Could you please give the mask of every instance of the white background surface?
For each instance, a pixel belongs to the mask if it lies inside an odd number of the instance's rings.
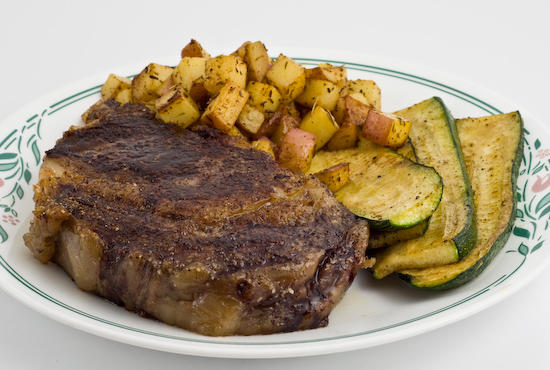
[[[191,38],[195,38],[208,50],[230,52],[246,40],[265,42],[267,48],[302,47],[361,52],[402,60],[448,73],[472,81],[501,95],[516,103],[518,109],[532,114],[544,123],[550,125],[546,113],[550,98],[550,21],[550,4],[547,0],[501,1],[381,1],[377,2],[325,1],[196,1],[98,1],[84,2],[51,0],[2,2],[0,29],[0,122],[27,102],[80,78],[138,62],[148,63],[161,56],[178,55],[181,49]],[[546,268],[542,275],[525,288],[502,302],[460,322],[402,341],[363,350],[315,357],[269,360],[224,360],[178,355],[142,349],[100,338],[60,324],[36,313],[0,290],[0,369],[113,369],[186,368],[215,369],[219,368],[264,369],[296,368],[339,369],[353,366],[386,369],[550,369],[550,269]]]

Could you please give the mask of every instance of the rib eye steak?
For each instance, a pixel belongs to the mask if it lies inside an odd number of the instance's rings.
[[[281,167],[268,155],[235,138],[207,126],[183,131],[175,125],[159,123],[148,109],[140,105],[119,106],[114,102],[105,102],[88,113],[86,126],[71,128],[45,155],[34,197],[36,205],[29,232],[24,236],[25,244],[43,264],[51,260],[60,265],[82,290],[93,292],[132,311],[199,333],[212,336],[266,334],[313,328],[327,325],[329,313],[340,300],[363,264],[369,234],[368,225],[354,216],[314,177],[306,177]]]

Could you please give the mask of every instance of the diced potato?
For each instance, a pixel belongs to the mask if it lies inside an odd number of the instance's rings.
[[[346,87],[346,91],[341,93],[341,95],[337,102],[335,107],[332,111],[333,115],[338,123],[341,124],[344,122],[348,108],[350,104],[348,100],[351,98],[366,105],[370,110],[370,105],[364,95],[360,93],[353,93],[349,94],[349,91]],[[368,110],[366,113],[368,114]]]
[[[345,95],[351,97],[360,102],[370,107],[372,106],[367,99],[366,96],[361,93],[355,92],[350,92],[348,88],[348,93]]]
[[[253,81],[262,82],[264,79],[268,69],[269,69],[271,60],[268,55],[267,49],[263,43],[256,41],[258,42],[250,43],[246,44],[245,48],[245,52],[243,56],[243,60],[247,65],[248,80]]]
[[[122,94],[121,98],[117,98],[121,93],[127,91],[131,93],[132,83],[131,79],[112,74],[110,74],[106,81],[103,85],[101,89],[101,95],[103,100],[113,99],[122,104],[130,101],[121,101],[121,100],[126,100],[126,98],[122,99]]]
[[[347,149],[355,147],[357,144],[359,136],[358,128],[355,124],[349,123],[344,123],[339,129],[333,136],[323,149],[329,151],[333,151]]]
[[[253,141],[252,144],[255,148],[266,152],[271,155],[274,160],[276,158],[275,149],[275,144],[270,140],[266,137],[262,137],[257,140]]]
[[[342,124],[350,123],[362,127],[366,121],[371,108],[367,105],[349,95],[344,98],[345,112],[343,118]]]
[[[299,118],[285,113],[280,113],[279,123],[273,134],[272,134],[270,138],[275,144],[280,145],[283,138],[292,128],[298,128],[301,122]],[[278,111],[274,117],[274,119],[277,115]]]
[[[201,121],[210,124],[225,133],[229,132],[231,128],[235,123],[246,103],[248,98],[248,92],[232,82],[228,82],[223,87],[218,94],[207,106],[201,117]]]
[[[317,66],[317,67],[306,69],[306,79],[317,79],[329,81],[336,85],[343,85],[347,79],[347,70],[343,67],[337,67],[329,64],[323,63]]]
[[[279,153],[278,162],[285,167],[293,171],[299,171],[304,172],[310,167],[315,150],[317,138],[314,134],[297,128],[291,128],[282,139],[279,148],[280,152]]]
[[[263,136],[270,138],[276,130],[280,123],[281,122],[282,114],[281,112],[276,112],[274,115],[268,118],[265,118],[263,122],[258,130],[255,134],[249,136],[254,140],[258,139]],[[298,123],[299,126],[299,120]]]
[[[210,54],[205,51],[205,50],[196,40],[192,39],[189,44],[188,44],[182,49],[181,56],[182,58],[189,57],[193,57],[210,58]]]
[[[340,89],[333,83],[327,80],[315,79],[307,79],[305,85],[304,91],[295,99],[296,102],[310,108],[316,105],[324,108],[330,111],[334,109],[340,96]]]
[[[262,112],[264,116],[268,117],[272,116],[279,106],[281,102],[282,97],[278,90],[273,86],[265,83],[250,81],[246,87],[247,92],[249,92],[249,99],[248,103],[256,108]]]
[[[246,51],[246,46],[252,43],[250,42],[252,41],[246,41],[234,52],[230,55],[236,56],[244,60],[244,56]]]
[[[319,106],[315,106],[309,113],[305,115],[300,124],[299,128],[314,134],[317,138],[315,150],[317,151],[327,143],[339,129],[338,125],[335,121],[331,113],[325,109]]]
[[[359,80],[348,81],[347,84],[348,90],[348,94],[359,93],[365,97],[369,105],[378,110],[381,110],[381,93],[380,89],[377,84],[373,81],[369,80],[365,80],[357,79]]]
[[[181,86],[177,85],[166,94],[157,99],[155,104],[158,115],[163,122],[168,123],[174,123],[184,128],[186,128],[200,118],[200,111],[199,107],[196,103]]]
[[[115,100],[119,102],[121,105],[132,102],[132,91],[131,89],[127,89],[120,92],[116,95]]]
[[[329,188],[333,193],[339,190],[343,187],[349,182],[350,178],[350,174],[349,163],[341,163],[330,167],[322,171],[315,173],[315,176]]]
[[[375,110],[371,110],[363,127],[362,135],[367,139],[378,144],[395,148],[401,147],[407,141],[412,123],[411,122],[403,118],[393,114],[385,113]]]
[[[262,112],[253,106],[247,103],[242,110],[236,122],[240,129],[248,136],[252,136],[256,135],[262,126],[265,118]]]
[[[247,66],[240,58],[230,55],[223,55],[208,59],[205,63],[205,68],[204,87],[212,96],[218,93],[220,90],[226,83],[231,82],[240,88],[245,90],[247,78]]]
[[[244,135],[236,125],[233,125],[227,133],[228,135],[232,136],[245,137]]]
[[[162,96],[168,93],[174,86],[175,84],[171,74],[160,86],[157,92],[158,92],[159,96]]]
[[[338,124],[342,124],[344,115],[345,113],[345,95],[341,95],[337,101],[335,108],[330,112],[334,115],[333,116]]]
[[[205,89],[204,84],[204,79],[201,78],[195,81],[194,81],[189,91],[190,95],[193,99],[200,107],[204,109],[207,105],[210,99],[209,92]]]
[[[135,103],[139,102],[148,103],[156,99],[160,96],[159,91],[160,88],[163,84],[171,75],[173,71],[172,67],[162,65],[155,63],[151,63],[139,74],[132,79],[132,99]]]
[[[266,74],[266,79],[268,83],[275,86],[281,94],[283,103],[289,103],[302,93],[305,87],[306,80],[305,69],[299,64],[290,58],[280,54]]]
[[[185,90],[189,92],[194,82],[200,79],[205,77],[206,58],[198,57],[183,57],[175,68],[172,74],[172,78],[175,84],[181,85]]]
[[[281,104],[279,107],[278,111],[285,115],[293,116],[294,117],[299,118],[302,116],[294,103],[295,102],[291,102],[289,103]]]

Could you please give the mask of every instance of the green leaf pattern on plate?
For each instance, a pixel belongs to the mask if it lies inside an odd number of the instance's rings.
[[[31,171],[40,165],[41,153],[39,149],[39,141],[41,140],[40,131],[42,120],[47,111],[45,110],[39,115],[35,115],[27,120],[21,128],[13,130],[6,135],[0,143],[0,221],[0,239],[2,244],[8,240],[10,235],[9,230],[10,227],[16,226],[21,222],[18,218],[18,203],[25,197],[27,193],[32,195],[33,175]],[[35,159],[29,162],[27,158]],[[29,157],[28,152],[33,155]]]
[[[530,131],[525,130],[525,146],[521,171],[517,186],[517,191],[518,205],[516,215],[516,224],[513,230],[513,235],[530,240],[536,245],[529,251],[528,247],[522,244],[518,248],[517,252],[523,255],[534,252],[541,248],[544,241],[543,237],[549,226],[550,200],[550,149],[544,147],[537,137],[531,145]]]

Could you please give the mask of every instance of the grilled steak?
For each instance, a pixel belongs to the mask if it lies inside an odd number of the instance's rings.
[[[149,110],[139,105],[123,106],[110,102],[97,107],[87,115],[87,126],[70,129],[45,156],[35,194],[36,208],[29,232],[23,237],[27,246],[39,260],[45,263],[51,260],[60,265],[81,289],[93,292],[131,310],[192,331],[211,336],[264,334],[314,328],[326,325],[329,313],[340,300],[363,263],[369,233],[367,224],[356,219],[316,178],[301,176],[281,167],[265,153],[252,148],[246,143],[206,126],[184,131],[175,126],[157,122]]]

